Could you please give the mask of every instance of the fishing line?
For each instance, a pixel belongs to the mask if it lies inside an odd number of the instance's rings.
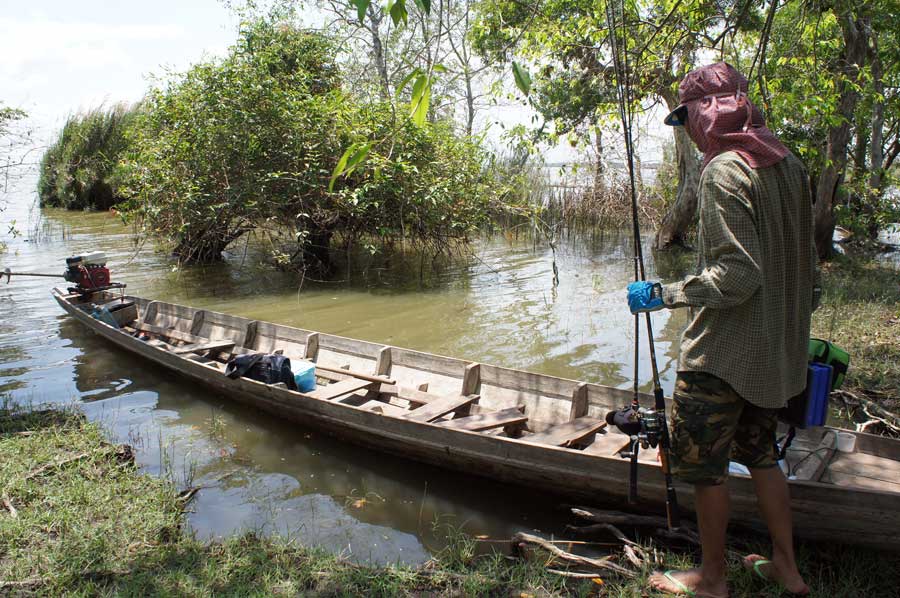
[[[623,129],[631,195],[634,250],[634,273],[636,281],[646,281],[646,274],[640,233],[638,200],[634,163],[634,153],[632,129],[634,102],[633,84],[628,62],[627,29],[624,1],[609,0],[606,4],[606,16],[616,80],[616,90]],[[656,357],[654,338],[650,313],[645,313],[646,325],[655,399],[655,414],[652,424],[658,427],[661,466],[665,477],[667,522],[670,530],[680,526],[680,518],[674,484],[669,466],[670,440],[666,419],[665,402],[660,380]],[[631,410],[637,416],[639,412],[639,367],[640,321],[639,314],[635,314],[635,340],[634,393]],[[631,489],[630,496],[637,497],[637,452],[639,444],[638,435],[634,435],[632,445]],[[607,416],[607,421],[615,418],[612,413]],[[621,18],[615,12],[618,5]]]

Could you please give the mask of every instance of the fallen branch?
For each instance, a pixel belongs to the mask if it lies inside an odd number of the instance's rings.
[[[183,509],[193,498],[200,491],[201,487],[194,487],[183,491],[179,493],[176,499],[181,505]]]
[[[34,478],[53,468],[58,468],[76,461],[78,461],[88,457],[91,453],[81,453],[81,454],[56,462],[46,464],[34,470],[25,476],[26,481]]]
[[[576,572],[564,571],[553,569],[547,569],[546,571],[549,573],[561,576],[570,578],[583,579],[589,579],[600,578],[596,573],[588,573]]]
[[[47,580],[43,578],[36,578],[30,578],[18,581],[8,581],[0,580],[0,590],[5,588],[28,589],[38,587],[47,583]]]
[[[511,543],[514,554],[522,554],[528,545],[534,545],[549,553],[552,557],[548,565],[555,560],[579,567],[601,569],[609,571],[626,578],[636,578],[636,573],[611,561],[612,557],[592,558],[566,552],[542,538],[522,532],[513,535]]]
[[[19,515],[13,504],[11,500],[7,495],[3,495],[0,501],[7,510],[12,518],[15,518]]]
[[[627,526],[647,528],[658,528],[667,526],[667,522],[666,518],[658,516],[639,515],[617,511],[609,510],[603,510],[586,507],[570,507],[572,514],[578,517],[595,523],[606,524],[610,524],[616,526]],[[680,530],[693,530],[695,529],[692,523],[683,520]]]
[[[870,426],[876,423],[880,423],[895,434],[900,436],[900,416],[889,411],[877,403],[866,398],[856,393],[846,390],[836,390],[831,395],[840,399],[844,404],[845,408],[853,407],[862,411],[870,420],[863,423],[857,424],[857,431],[864,431]]]

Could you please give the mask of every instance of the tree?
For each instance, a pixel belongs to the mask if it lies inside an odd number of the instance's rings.
[[[582,0],[506,0],[498,2],[481,1],[475,34],[476,46],[484,54],[508,61],[514,58],[530,63],[536,73],[534,106],[553,124],[555,133],[583,130],[593,131],[608,123],[616,112],[615,78],[607,19],[607,3]],[[623,13],[627,43],[628,75],[637,109],[662,101],[670,111],[677,106],[677,82],[693,67],[700,50],[712,50],[721,55],[740,32],[758,25],[758,16],[748,1],[736,3],[729,13],[721,13],[717,2],[698,0],[654,0],[641,2],[616,2],[612,9]],[[696,193],[700,164],[693,147],[683,130],[674,127],[673,132],[679,174],[676,201],[659,230],[656,245],[661,248],[683,243],[685,233],[696,214]]]
[[[760,46],[771,45],[770,52],[778,58],[759,69],[758,86],[770,116],[770,125],[808,165],[814,182],[816,204],[814,209],[817,252],[823,259],[831,254],[834,227],[838,217],[843,218],[843,223],[873,235],[884,218],[886,174],[897,154],[900,69],[895,21],[898,7],[895,1],[856,3],[840,0],[832,3],[807,2],[786,4],[780,7],[769,36],[763,36]]]
[[[340,0],[317,0],[316,5],[330,17],[327,27],[330,31],[338,30],[343,57],[342,66],[353,83],[349,89],[365,97],[375,97],[386,102],[409,101],[413,87],[407,80],[412,73],[429,75],[429,119],[452,117],[463,123],[465,133],[472,136],[477,111],[490,84],[489,77],[494,66],[471,51],[469,36],[473,23],[472,16],[473,0],[443,0],[432,7],[430,3],[389,3],[386,7],[366,2],[364,10]],[[396,22],[393,17],[401,13],[404,17]],[[430,77],[438,71],[439,77]]]
[[[451,124],[440,119],[432,123],[397,115],[394,105],[373,99],[363,102],[344,90],[334,40],[322,33],[300,29],[285,15],[245,21],[238,40],[224,59],[207,61],[168,78],[149,93],[133,130],[132,147],[125,164],[123,192],[131,196],[126,212],[142,220],[150,231],[173,241],[174,253],[185,261],[205,262],[217,260],[228,245],[252,231],[272,241],[272,257],[284,267],[329,269],[329,249],[336,237],[346,245],[357,241],[418,243],[440,252],[488,221],[488,210],[497,192],[479,147],[455,135]]]

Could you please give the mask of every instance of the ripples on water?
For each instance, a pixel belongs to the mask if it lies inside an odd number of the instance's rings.
[[[554,500],[521,489],[469,478],[348,445],[239,405],[110,346],[67,317],[51,299],[49,289],[62,280],[14,277],[12,284],[0,286],[0,393],[20,403],[78,403],[91,419],[102,422],[116,441],[135,444],[139,466],[150,473],[169,475],[180,484],[202,486],[187,519],[199,537],[219,537],[247,530],[292,534],[306,544],[322,546],[364,561],[418,563],[442,546],[441,534],[433,531],[434,522],[462,525],[467,532],[505,539],[518,530],[560,531],[566,520]],[[551,289],[551,253],[545,246],[498,236],[475,244],[476,258],[420,277],[416,267],[356,272],[346,284],[306,283],[298,294],[296,277],[256,266],[254,255],[239,253],[220,266],[176,270],[165,256],[147,247],[136,250],[131,232],[115,215],[30,210],[31,196],[19,196],[1,217],[0,227],[13,218],[25,234],[13,240],[0,262],[14,271],[63,272],[65,257],[96,250],[106,252],[114,279],[127,283],[132,294],[477,361],[629,388],[633,370],[633,322],[624,303],[624,288],[632,277],[631,238],[620,234],[562,239],[558,248],[559,289]],[[664,389],[671,391],[682,314],[654,314]],[[641,382],[645,390],[650,388],[646,343],[642,342]]]

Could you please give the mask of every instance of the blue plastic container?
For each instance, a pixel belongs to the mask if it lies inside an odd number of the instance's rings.
[[[291,360],[291,370],[294,375],[295,382],[300,392],[308,392],[316,389],[315,369],[315,363],[299,359],[295,361]]]
[[[821,363],[810,362],[808,366],[807,391],[808,398],[805,419],[806,427],[824,425],[827,417],[829,395],[831,387],[832,367]]]

